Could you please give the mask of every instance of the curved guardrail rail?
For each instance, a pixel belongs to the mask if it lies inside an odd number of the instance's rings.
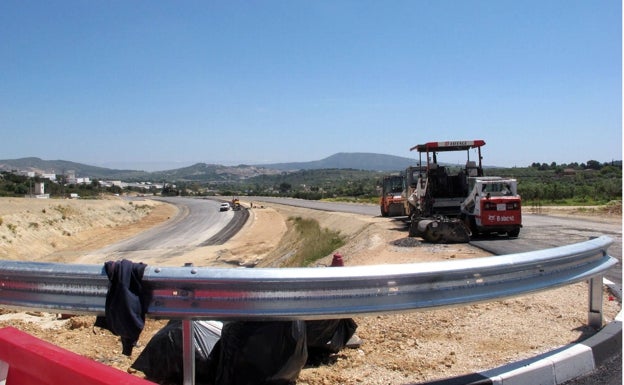
[[[613,240],[603,236],[585,242],[546,250],[501,256],[427,263],[326,268],[245,269],[241,268],[147,267],[142,281],[152,297],[147,316],[177,319],[254,320],[341,318],[355,315],[427,309],[486,301],[548,289],[598,277],[618,262],[606,253]],[[6,261],[0,261],[0,306],[18,309],[33,309],[80,314],[103,314],[109,282],[102,266]],[[599,285],[590,285],[590,323],[595,324],[597,315],[602,322],[601,281]]]

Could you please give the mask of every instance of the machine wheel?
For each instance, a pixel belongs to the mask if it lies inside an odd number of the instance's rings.
[[[426,233],[424,238],[428,241],[434,243],[438,243],[441,239],[443,234],[439,231],[435,230],[430,226],[427,227]]]
[[[510,237],[518,237],[520,230],[521,229],[517,228],[513,230],[507,232],[507,235]]]

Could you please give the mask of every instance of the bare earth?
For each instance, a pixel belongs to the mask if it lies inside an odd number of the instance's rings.
[[[588,285],[582,283],[555,290],[495,302],[429,311],[361,317],[356,319],[358,326],[357,334],[364,341],[359,349],[344,349],[323,366],[303,368],[297,384],[412,384],[485,370],[551,350],[591,335],[593,331],[587,328]],[[151,200],[130,203],[120,199],[88,200],[48,200],[0,198],[0,259],[43,261],[73,263],[87,252],[136,234],[172,217],[176,211],[174,207]],[[311,210],[271,204],[250,209],[250,220],[238,234],[224,245],[200,248],[185,256],[186,262],[203,261],[210,257],[230,263],[259,262],[257,266],[270,266],[290,251],[289,217],[315,218],[324,227],[339,231],[348,238],[348,244],[340,249],[346,265],[401,263],[483,257],[488,254],[468,245],[430,245],[409,238],[401,223],[391,219]],[[119,339],[106,330],[93,327],[95,317],[83,316],[61,319],[54,314],[0,310],[0,327],[12,326],[74,352],[139,376],[130,366],[141,351],[141,347],[135,349],[131,357],[122,356]],[[605,323],[612,321],[622,306],[605,291]],[[143,347],[167,321],[148,320],[140,341]],[[330,255],[319,261],[319,265],[330,265]],[[608,220],[621,221],[621,211]]]

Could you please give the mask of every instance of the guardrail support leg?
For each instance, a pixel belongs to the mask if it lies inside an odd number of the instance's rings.
[[[602,327],[603,319],[603,276],[597,276],[589,280],[589,305],[588,322],[590,326],[596,329],[600,329]]]
[[[7,380],[8,372],[9,368],[9,364],[6,362],[0,360],[0,385],[5,385]]]
[[[192,320],[186,319],[182,321],[183,356],[183,385],[195,385],[195,350],[194,345],[193,324]]]

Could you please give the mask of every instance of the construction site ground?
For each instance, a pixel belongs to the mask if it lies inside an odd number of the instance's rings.
[[[357,335],[364,341],[359,348],[342,350],[320,366],[303,368],[297,384],[413,384],[485,370],[539,354],[585,338],[596,332],[587,326],[588,288],[584,282],[557,289],[499,301],[435,310],[359,317],[354,320],[358,323]],[[252,259],[259,267],[268,266],[288,253],[295,241],[289,218],[298,217],[316,219],[322,227],[339,231],[348,242],[339,250],[346,265],[396,264],[484,257],[488,254],[467,244],[433,245],[408,237],[403,224],[391,218],[369,217],[353,214],[326,212],[273,204],[260,206],[255,202],[248,222],[239,233],[223,245],[197,249],[187,256],[186,261],[205,260],[208,255],[227,260],[229,264],[247,264]],[[131,236],[171,218],[177,209],[173,206],[150,200],[130,203],[121,199],[83,200],[51,200],[0,198],[0,259],[73,263],[79,255]],[[168,321],[148,319],[137,347],[130,357],[122,356],[120,340],[106,330],[94,327],[95,316],[79,316],[63,319],[56,314],[0,310],[0,327],[12,326],[66,349],[138,376],[144,376],[130,367],[148,341]],[[621,303],[605,290],[604,310],[606,323],[611,321],[621,309]],[[621,212],[610,215],[601,214],[600,220],[621,221]],[[318,266],[330,266],[332,255],[318,261]],[[542,208],[542,214],[548,214],[548,208]],[[568,210],[557,215],[570,215]],[[592,215],[585,210],[581,215]]]

